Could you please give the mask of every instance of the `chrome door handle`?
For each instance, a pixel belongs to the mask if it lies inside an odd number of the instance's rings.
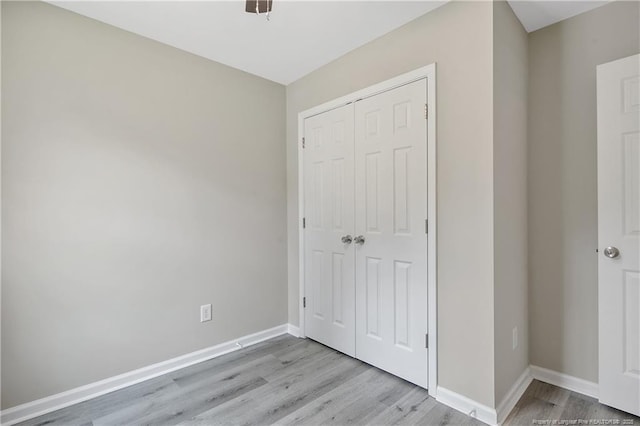
[[[362,245],[365,243],[365,239],[364,236],[361,235],[354,238],[354,242],[357,244]]]
[[[351,244],[353,240],[351,235],[346,235],[341,237],[341,240],[343,244]]]
[[[619,249],[615,247],[610,246],[604,249],[604,255],[609,258],[613,258],[612,259],[617,257],[621,254],[620,253]]]

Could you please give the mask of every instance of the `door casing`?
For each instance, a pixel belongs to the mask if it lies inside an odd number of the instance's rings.
[[[427,82],[427,103],[428,107],[427,132],[427,209],[428,223],[427,246],[427,308],[428,348],[427,354],[428,394],[435,398],[437,389],[437,261],[436,175],[436,63],[429,65],[384,81],[317,106],[299,113],[298,118],[298,158],[298,222],[299,244],[298,258],[299,274],[299,317],[300,337],[306,337],[303,299],[305,295],[305,274],[304,251],[305,244],[303,227],[304,209],[304,168],[303,153],[304,123],[305,119],[341,106],[426,78]]]

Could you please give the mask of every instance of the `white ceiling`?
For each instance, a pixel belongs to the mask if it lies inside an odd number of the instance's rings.
[[[510,0],[509,2],[512,8],[524,27],[529,33],[552,24],[606,4],[609,0],[604,1],[598,0],[534,0]]]
[[[106,1],[102,0],[68,1],[53,0],[49,3],[149,38],[282,84],[288,84],[350,51],[444,4],[448,0],[331,1],[275,0],[270,22],[262,15],[244,13],[244,0],[210,1]],[[568,1],[511,0],[510,4],[527,30],[532,31],[601,5],[607,1],[572,0]]]
[[[244,0],[224,1],[50,1],[55,5],[230,66],[284,84],[288,84],[329,62],[441,5],[445,1],[395,1],[391,2],[337,1],[275,1],[269,22],[264,15],[246,14]]]

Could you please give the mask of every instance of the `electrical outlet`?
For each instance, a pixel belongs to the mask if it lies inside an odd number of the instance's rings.
[[[513,328],[512,333],[512,349],[515,350],[518,346],[518,328],[517,326]]]
[[[200,321],[202,322],[211,321],[212,317],[212,305],[210,304],[205,304],[207,305],[202,305],[200,308]]]

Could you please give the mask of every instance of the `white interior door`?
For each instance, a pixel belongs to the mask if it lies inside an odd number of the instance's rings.
[[[640,54],[631,57],[601,65],[597,68],[598,154],[598,230],[599,252],[598,270],[599,306],[599,392],[600,402],[640,416]]]
[[[427,217],[427,124],[425,111],[427,86],[425,79],[355,102],[355,198],[356,236],[364,238],[363,242],[354,241],[356,256],[356,357],[423,387],[427,386],[427,356],[425,344],[427,328],[427,238],[425,226]]]
[[[304,181],[305,189],[305,245],[304,249],[305,275],[305,331],[307,336],[351,356],[355,355],[354,251],[351,244],[342,240],[354,231],[354,171],[353,166],[354,154],[353,106],[351,104],[305,119]]]

